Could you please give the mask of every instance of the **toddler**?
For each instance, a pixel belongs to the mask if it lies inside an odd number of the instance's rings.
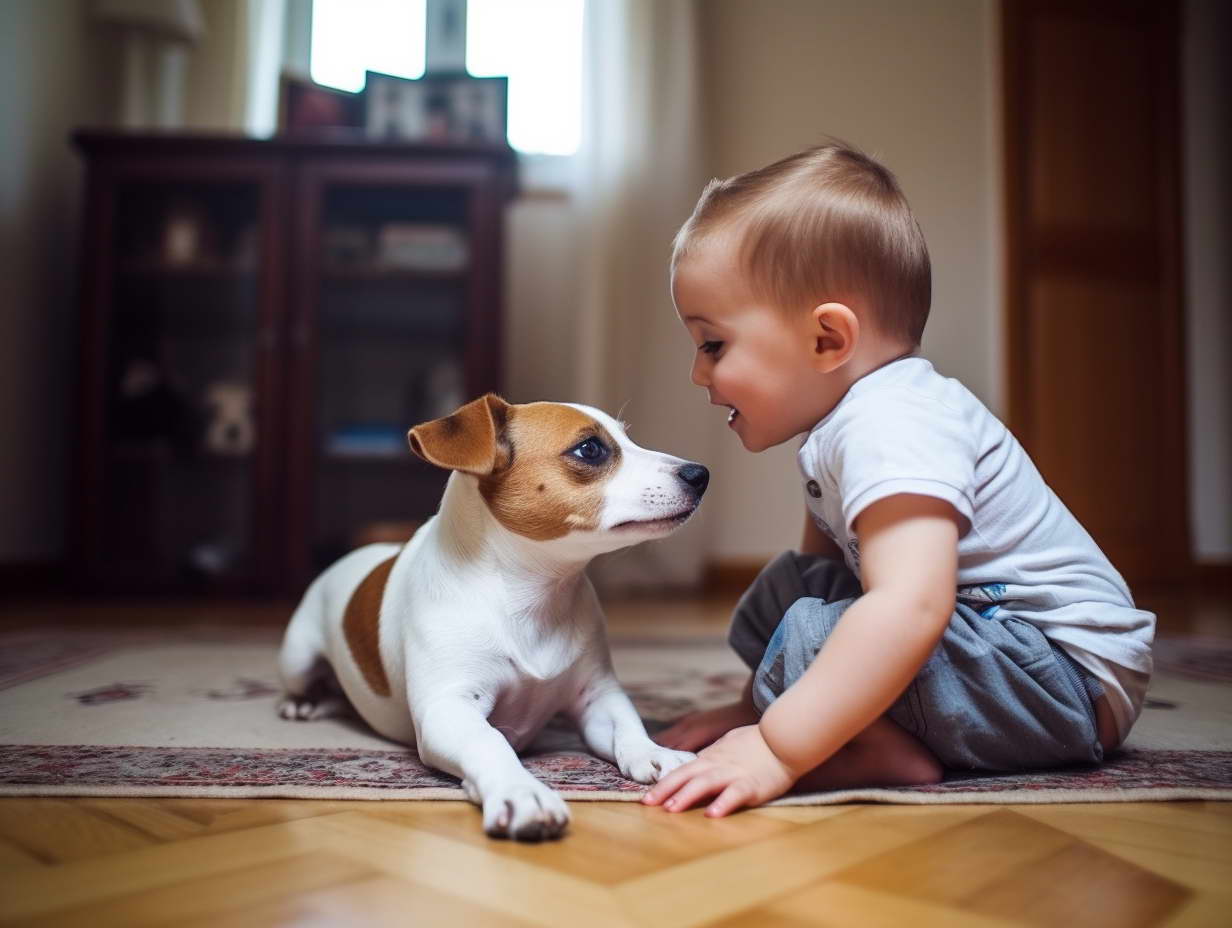
[[[803,434],[797,457],[806,513],[802,550],[782,554],[764,569],[736,607],[728,640],[753,672],[740,702],[683,718],[658,737],[666,747],[701,751],[698,759],[668,774],[643,800],[678,812],[708,798],[711,817],[766,802],[792,789],[935,783],[946,769],[1014,770],[1098,761],[1125,738],[1140,711],[1150,673],[1154,615],[1135,608],[1125,583],[1088,534],[1046,484],[1016,439],[969,391],[916,354],[931,302],[931,266],[922,233],[893,175],[875,160],[842,144],[829,144],[709,186],[675,240],[671,287],[679,316],[698,348],[690,375],[715,404],[730,408],[728,424],[748,451],[758,452]]]

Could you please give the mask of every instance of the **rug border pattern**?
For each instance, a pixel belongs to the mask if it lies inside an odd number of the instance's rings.
[[[11,745],[0,760],[0,796],[35,795],[325,798],[329,799],[465,799],[452,778],[424,766],[412,750],[169,748],[137,746]],[[806,805],[854,802],[1004,804],[1211,799],[1232,800],[1232,751],[1138,751],[1123,751],[1101,766],[1022,774],[958,774],[938,785],[884,789],[862,789],[784,797],[775,804]],[[646,788],[620,776],[611,765],[583,753],[567,753],[526,757],[528,769],[568,799],[637,801]],[[595,785],[578,789],[579,781]]]

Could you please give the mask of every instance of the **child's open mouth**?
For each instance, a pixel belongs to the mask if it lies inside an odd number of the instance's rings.
[[[734,407],[731,407],[727,423],[729,426],[733,426],[740,414],[738,410]]]

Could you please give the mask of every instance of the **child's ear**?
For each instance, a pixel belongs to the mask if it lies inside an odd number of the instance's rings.
[[[463,406],[449,416],[415,426],[408,433],[408,442],[412,451],[427,462],[451,470],[459,470],[479,476],[492,474],[499,456],[499,445],[503,441],[507,416],[508,404],[499,396],[490,393]]]
[[[813,365],[819,373],[830,373],[842,366],[854,353],[860,337],[860,325],[858,317],[846,304],[829,302],[818,306],[812,311],[810,336],[813,342]]]

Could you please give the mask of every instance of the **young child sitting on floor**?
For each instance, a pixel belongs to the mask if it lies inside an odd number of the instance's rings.
[[[892,173],[873,159],[842,144],[829,144],[709,186],[674,242],[672,287],[678,314],[698,348],[690,377],[716,405],[731,407],[728,423],[749,451],[758,452],[804,434],[797,458],[807,514],[801,552],[784,552],[764,569],[735,608],[729,642],[753,672],[740,702],[683,718],[657,738],[666,747],[701,751],[698,759],[668,774],[643,800],[677,812],[713,796],[706,814],[716,816],[771,800],[789,790],[932,783],[947,769],[1011,770],[1098,761],[1127,735],[1141,708],[1152,665],[1153,614],[1135,608],[1125,583],[1081,525],[1045,483],[1019,443],[973,394],[916,354],[930,309],[931,269],[923,235]]]

